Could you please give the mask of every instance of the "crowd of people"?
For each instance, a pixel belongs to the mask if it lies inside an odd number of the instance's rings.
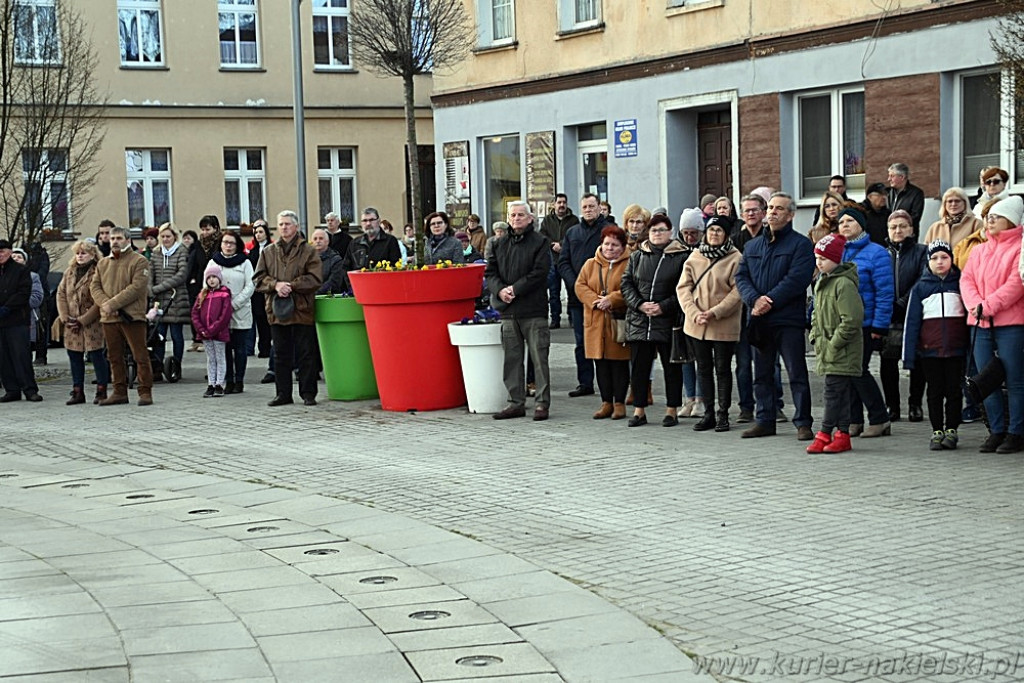
[[[486,276],[494,307],[501,311],[508,404],[494,419],[525,417],[527,396],[536,395],[534,420],[549,418],[551,397],[547,365],[550,330],[562,327],[562,284],[575,340],[576,385],[569,397],[601,395],[593,419],[626,420],[629,428],[647,425],[655,358],[660,358],[665,390],[664,427],[679,426],[681,417],[695,417],[695,431],[728,432],[735,385],[744,439],[776,435],[778,424],[790,420],[810,453],[850,451],[852,437],[884,438],[904,415],[900,389],[900,364],[911,376],[905,416],[913,422],[931,421],[930,450],[957,449],[960,424],[985,418],[989,431],[980,452],[1014,453],[1024,450],[1024,261],[1021,257],[1023,201],[1005,191],[1009,176],[1003,168],[983,168],[978,192],[971,198],[962,188],[948,188],[942,196],[938,220],[923,230],[924,192],[910,182],[910,168],[897,162],[888,169],[887,181],[868,185],[863,202],[849,200],[844,176],[833,176],[810,225],[799,230],[794,225],[797,207],[791,195],[761,187],[744,196],[737,211],[729,197],[704,196],[697,208],[684,210],[676,227],[664,208],[625,207],[619,228],[607,203],[584,193],[576,217],[561,193],[536,228],[528,203],[509,204],[510,235],[488,252]],[[824,378],[823,419],[815,432],[806,355],[808,339],[815,351],[817,372]],[[980,396],[963,393],[963,379],[997,370],[1006,378]],[[784,410],[781,365],[785,366],[793,404],[790,417]],[[879,354],[877,377],[870,361]]]
[[[984,168],[974,197],[956,186],[942,193],[938,220],[923,230],[924,193],[910,182],[909,168],[897,162],[888,169],[887,182],[868,185],[863,202],[849,200],[844,176],[833,176],[807,229],[794,227],[797,205],[789,194],[759,187],[743,197],[737,209],[729,198],[707,195],[674,224],[664,208],[625,207],[619,228],[607,202],[584,193],[577,217],[561,192],[538,224],[526,201],[508,204],[508,222],[493,223],[490,238],[476,214],[456,233],[446,212],[431,212],[423,222],[424,261],[486,262],[485,289],[501,318],[508,404],[495,419],[525,418],[527,397],[535,397],[533,420],[548,419],[552,392],[548,367],[550,331],[562,326],[562,285],[575,342],[576,385],[569,397],[601,396],[593,419],[625,420],[628,428],[647,425],[657,359],[665,389],[664,427],[692,417],[694,431],[730,432],[734,387],[743,439],[775,435],[780,422],[790,421],[809,452],[844,452],[852,439],[885,437],[904,415],[900,387],[900,364],[910,377],[905,416],[913,422],[931,421],[930,449],[956,449],[960,424],[984,418],[990,429],[980,451],[1010,453],[1024,450],[1024,263],[1021,252],[1023,202],[1006,191],[1009,175],[1001,168]],[[145,248],[134,248],[129,231],[103,220],[96,238],[76,242],[56,293],[57,318],[52,329],[67,351],[72,381],[69,404],[86,403],[85,364],[93,364],[96,405],[128,404],[128,368],[134,366],[140,406],[152,403],[152,383],[180,372],[187,327],[207,358],[207,398],[243,392],[249,355],[270,359],[263,383],[275,383],[274,406],[292,403],[293,373],[304,404],[315,405],[320,358],[313,322],[315,295],[349,291],[348,272],[387,262],[411,262],[415,256],[415,232],[407,224],[400,239],[374,208],[360,213],[361,234],[353,237],[333,212],[307,238],[299,232],[299,217],[289,210],[277,215],[277,241],[267,220],[254,221],[250,243],[209,214],[181,235],[171,223],[144,232]],[[32,268],[33,256],[0,239],[0,402],[41,399],[33,376],[31,352],[46,277]],[[812,400],[805,349],[810,340],[824,384],[820,429],[813,431]],[[977,396],[963,394],[961,379],[996,368],[1004,386]],[[781,366],[785,365],[791,397],[790,416],[785,413]],[[881,356],[876,377],[870,366],[874,354]]]

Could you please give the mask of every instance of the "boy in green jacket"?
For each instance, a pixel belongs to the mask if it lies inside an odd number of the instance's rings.
[[[853,378],[861,375],[864,307],[858,288],[857,266],[852,262],[841,263],[846,240],[840,234],[830,234],[822,238],[816,245],[814,251],[816,265],[820,273],[814,288],[814,305],[811,324],[810,341],[814,345],[817,358],[816,372],[824,377],[824,394],[825,410],[820,430],[805,451],[809,453],[837,453],[851,450],[850,433],[850,404]]]

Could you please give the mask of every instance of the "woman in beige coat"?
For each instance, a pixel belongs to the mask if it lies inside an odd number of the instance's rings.
[[[982,220],[975,216],[970,210],[969,199],[965,191],[958,187],[951,187],[943,193],[938,220],[929,227],[920,243],[927,245],[936,240],[946,241],[954,249],[959,242],[983,228],[984,224]]]
[[[714,428],[716,432],[728,431],[730,427],[728,416],[732,395],[731,365],[736,343],[740,336],[742,305],[735,279],[741,256],[728,237],[728,231],[732,228],[731,221],[726,216],[714,216],[707,223],[703,240],[686,261],[677,289],[677,294],[685,316],[684,331],[691,339],[696,359],[698,376],[703,392],[706,409],[703,417],[694,427],[694,431],[704,431]],[[718,409],[715,413],[716,378],[718,397]]]
[[[94,303],[90,288],[91,283],[96,273],[96,266],[100,253],[96,245],[85,241],[78,241],[72,246],[69,266],[63,275],[57,290],[56,300],[59,318],[57,322],[61,327],[71,369],[73,387],[68,405],[85,403],[84,388],[86,355],[92,363],[95,371],[97,386],[94,404],[106,398],[110,374],[109,366],[104,353],[104,339],[101,325],[99,307]]]

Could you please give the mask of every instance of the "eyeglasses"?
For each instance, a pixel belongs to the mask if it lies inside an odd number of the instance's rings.
[[[435,226],[443,226],[445,225],[444,221],[432,221],[428,224],[432,227]]]
[[[993,178],[988,180],[984,181],[984,185],[989,186],[1002,184],[1005,182],[1000,178]]]
[[[649,232],[652,233],[662,233],[668,232],[672,231],[668,228],[661,227],[657,227],[655,228],[651,228]]]
[[[760,213],[762,210],[758,208],[748,208],[743,210],[742,209],[742,214],[746,215],[748,214],[752,215]]]

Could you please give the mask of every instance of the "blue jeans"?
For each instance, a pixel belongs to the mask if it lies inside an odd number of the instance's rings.
[[[756,423],[770,426],[774,430],[777,413],[777,397],[775,381],[776,365],[780,356],[786,366],[795,410],[792,422],[797,427],[812,425],[810,392],[805,353],[804,331],[802,327],[790,326],[770,327],[771,337],[764,349],[755,349],[754,358],[754,392],[756,400]]]
[[[682,364],[682,373],[684,393],[685,398],[689,399],[697,397],[703,397],[703,392],[699,375],[698,375],[695,362]]]
[[[103,349],[98,349],[87,353],[79,351],[67,350],[72,377],[73,386],[77,388],[83,388],[85,379],[85,360],[86,354],[94,367],[98,387],[110,384],[110,368]]]
[[[584,332],[583,309],[582,304],[575,304],[569,303],[568,308],[569,317],[573,327],[575,342],[575,347],[574,351],[578,385],[593,388],[595,372],[593,360],[586,359],[584,345]]]
[[[548,275],[547,283],[549,295],[549,307],[551,320],[555,322],[559,321],[562,313],[561,296],[561,287],[562,283],[561,278],[556,269],[556,254],[551,251],[551,264]]]
[[[231,329],[229,341],[225,348],[226,374],[225,382],[229,384],[243,383],[247,365],[248,345],[251,335],[251,329]]]
[[[173,355],[179,362],[183,359],[184,347],[183,323],[172,323],[160,322],[158,325],[158,333],[165,342],[169,331],[172,342]],[[156,344],[154,351],[157,357],[162,362],[165,356],[165,343],[163,344]]]
[[[985,399],[984,403],[990,426],[990,430],[993,434],[1007,432],[1017,435],[1024,435],[1024,325],[1011,325],[992,328],[978,328],[974,349],[974,359],[979,369],[984,367],[997,351],[1005,369],[1007,390],[1009,402],[1009,425],[1006,424],[1004,416],[1004,398],[1001,390],[997,390]]]

